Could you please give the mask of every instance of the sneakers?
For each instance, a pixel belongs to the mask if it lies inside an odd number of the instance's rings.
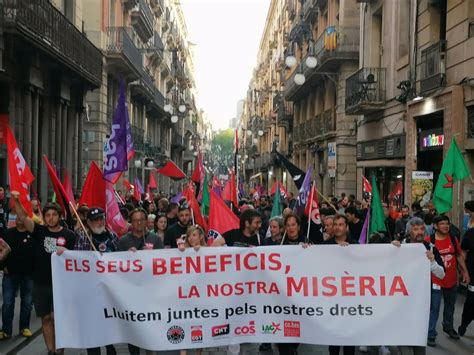
[[[459,340],[460,338],[459,334],[453,329],[449,330],[443,329],[443,331],[447,334],[448,334],[449,337],[453,339]]]
[[[23,337],[31,337],[33,335],[30,329],[28,328],[23,328],[25,329],[21,330],[21,332],[20,332]]]
[[[359,346],[359,351],[363,353],[367,353],[368,351],[368,350],[367,346]]]
[[[458,327],[458,333],[460,336],[464,336],[466,332],[467,328],[468,327],[463,327],[462,325]]]
[[[2,330],[1,332],[0,330],[0,340],[5,340],[11,338],[11,335],[9,335]]]
[[[431,347],[435,347],[437,346],[436,342],[434,338],[428,338],[427,343],[427,345]]]

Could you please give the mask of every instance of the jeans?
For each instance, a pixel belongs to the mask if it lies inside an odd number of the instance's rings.
[[[6,274],[3,276],[2,287],[3,296],[2,317],[2,329],[7,335],[12,335],[12,324],[14,316],[15,299],[19,289],[20,291],[21,302],[20,313],[20,323],[19,321],[20,330],[30,327],[30,318],[33,305],[32,298],[33,281],[32,281],[31,277],[22,275],[10,275]]]
[[[453,322],[453,318],[457,294],[457,286],[450,288],[443,288],[439,290],[431,289],[431,297],[430,314],[429,323],[428,338],[434,340],[437,335],[436,327],[439,315],[440,308],[441,302],[442,297],[444,301],[443,320],[442,327],[443,325],[443,330],[449,331],[454,329]]]

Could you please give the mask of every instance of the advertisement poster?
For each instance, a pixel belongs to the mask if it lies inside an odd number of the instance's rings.
[[[419,202],[422,208],[431,200],[433,189],[433,172],[419,171],[412,171],[412,185],[411,189],[412,199],[412,203]]]
[[[333,142],[332,143],[328,143],[328,163],[327,161],[328,169],[328,176],[332,178],[336,177],[337,160],[336,149],[336,144],[337,143]]]

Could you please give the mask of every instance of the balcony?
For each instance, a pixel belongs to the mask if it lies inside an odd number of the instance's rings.
[[[143,68],[142,73],[140,78],[134,82],[131,83],[131,92],[133,96],[140,97],[148,101],[153,101],[155,92],[154,79],[148,71]]]
[[[137,150],[142,151],[139,149],[144,143],[144,130],[133,125],[131,126],[132,136],[132,141],[134,145],[134,149]]]
[[[134,7],[131,13],[131,23],[136,31],[136,32],[140,38],[144,43],[148,41],[153,35],[154,23],[154,19],[153,14],[148,3],[144,0],[139,0],[138,5]]]
[[[172,68],[172,62],[171,55],[165,53],[163,61],[161,63],[161,69],[162,75],[164,78],[171,74]]]
[[[183,153],[183,160],[186,161],[194,161],[195,158],[194,153],[193,151],[185,150]]]
[[[121,74],[131,80],[138,79],[142,76],[143,61],[141,53],[135,45],[133,39],[134,33],[131,28],[121,27],[107,27],[107,40],[106,51],[108,66],[114,71]]]
[[[302,58],[303,70],[306,80],[304,84],[300,86],[294,83],[294,77],[296,70],[288,77],[285,83],[285,98],[291,101],[295,101],[311,91],[315,83],[321,79],[321,72],[337,72],[340,62],[350,61],[358,61],[359,57],[359,28],[329,26],[318,38],[314,45],[314,54],[318,63],[315,68],[310,68],[306,66],[305,61],[307,55]]]
[[[278,126],[282,127],[286,127],[287,131],[288,130],[291,122],[292,122],[293,118],[293,103],[285,100],[282,97],[278,102],[276,109],[277,111],[277,118]]]
[[[184,130],[191,133],[195,133],[196,132],[196,128],[195,125],[189,117],[188,117],[184,119]]]
[[[362,68],[347,78],[346,83],[345,106],[345,110],[346,114],[360,115],[369,114],[383,109],[386,101],[386,93],[385,68]]]
[[[164,0],[150,0],[150,4],[155,15],[158,18],[163,14],[165,9]]]
[[[179,150],[183,150],[187,147],[185,147],[184,137],[181,135],[175,132],[173,132],[171,145],[173,149],[174,148]]]
[[[303,19],[306,21],[313,22],[316,20],[318,13],[317,0],[305,0],[303,8]]]
[[[421,52],[420,77],[420,93],[423,94],[437,89],[445,85],[446,59],[447,41],[443,40],[429,47]]]
[[[165,100],[164,96],[159,89],[155,87],[154,90],[153,101],[153,105],[157,108],[162,111],[164,111],[164,108]]]
[[[147,142],[135,143],[134,141],[134,149],[141,152],[146,156],[150,158],[156,158],[160,157],[163,153],[161,146],[153,145]]]
[[[24,0],[1,0],[0,5],[0,26],[3,32],[19,36],[31,45],[37,47],[84,79],[94,88],[100,87],[102,80],[102,54],[70,21],[47,0],[38,0],[34,1]]]

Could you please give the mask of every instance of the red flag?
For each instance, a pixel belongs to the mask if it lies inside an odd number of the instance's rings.
[[[364,175],[363,178],[363,190],[367,193],[371,193],[372,191],[372,187],[370,183],[365,177]]]
[[[402,195],[403,187],[402,180],[398,180],[393,189],[390,193],[389,196],[389,200],[392,200],[398,196],[400,196]]]
[[[231,201],[235,208],[238,208],[237,191],[234,172],[232,168],[230,174],[230,179],[229,179],[224,187],[222,194],[222,199],[227,201]]]
[[[224,233],[230,230],[239,228],[239,219],[217,194],[213,191],[210,191],[210,203],[208,227],[209,227],[209,235],[208,244],[212,244],[213,240]]]
[[[128,180],[124,179],[123,178],[122,183],[128,192],[132,189],[132,185],[131,184]]]
[[[137,178],[135,178],[135,182],[133,194],[133,199],[134,197],[135,201],[140,202],[141,200],[141,195],[138,186],[138,182]]]
[[[186,177],[186,175],[173,161],[169,160],[161,169],[157,169],[158,173],[176,180],[178,180],[182,179]]]
[[[317,199],[317,195],[316,190],[314,186],[312,186],[308,198],[305,208],[304,213],[307,217],[309,215],[310,211],[310,204],[312,200],[311,213],[311,221],[316,224],[321,224],[320,216],[319,207]]]
[[[51,165],[46,155],[43,155],[43,159],[46,165],[54,191],[55,191],[56,197],[58,203],[61,207],[63,211],[64,218],[69,212],[69,203],[70,201],[67,193],[64,188],[64,187],[58,177],[57,177],[55,169]],[[106,190],[103,190],[104,195]]]
[[[63,185],[65,190],[68,196],[69,200],[75,202],[75,200],[71,182],[67,168],[64,170],[64,174]]]
[[[20,192],[19,201],[23,206],[29,217],[31,217],[33,213],[29,195],[29,185],[34,181],[34,177],[31,172],[18,147],[13,133],[9,125],[5,125],[8,156],[8,168],[10,184],[10,190]]]
[[[103,177],[102,171],[96,163],[92,162],[87,176],[84,184],[82,193],[79,202],[80,205],[84,204],[90,207],[99,207],[105,210],[106,208],[106,181]]]
[[[149,181],[148,188],[151,189],[156,189],[158,187],[153,171],[150,171]]]
[[[220,180],[215,176],[214,175],[212,182],[212,188],[222,188],[222,186]]]
[[[288,194],[285,188],[284,187],[282,182],[280,180],[280,191],[281,195],[283,198],[287,198]],[[271,195],[275,194],[276,192],[277,186],[277,182],[275,182],[271,190]]]
[[[200,150],[198,153],[198,157],[197,162],[193,171],[192,175],[191,180],[197,184],[199,183],[200,185],[201,181],[201,177],[203,169],[202,154]]]
[[[183,196],[185,197],[188,202],[189,206],[192,211],[194,219],[194,223],[200,225],[204,230],[206,232],[208,228],[207,224],[205,220],[202,215],[199,204],[194,194],[194,192],[191,188],[187,187],[188,188],[185,188],[183,192]]]

